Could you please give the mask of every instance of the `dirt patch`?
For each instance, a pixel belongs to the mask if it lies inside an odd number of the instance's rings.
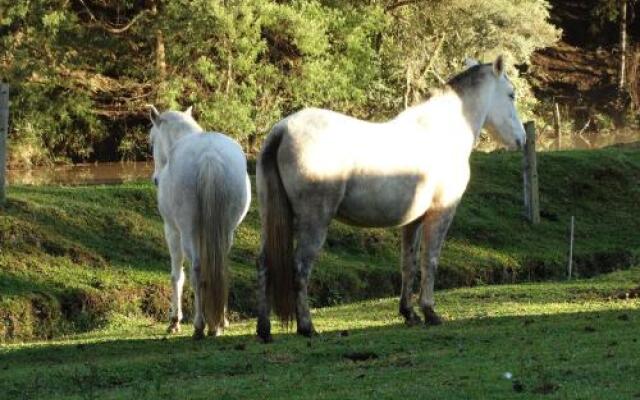
[[[640,298],[640,286],[626,290],[618,291],[613,297],[618,299],[625,300],[631,299]]]
[[[143,295],[140,303],[141,311],[146,315],[150,316],[158,321],[167,321],[169,317],[169,312],[171,297],[171,289],[161,285],[150,285],[144,289]]]
[[[533,393],[545,395],[551,394],[555,392],[559,389],[559,385],[551,382],[545,382],[533,389]]]
[[[525,390],[525,386],[519,381],[518,380],[514,380],[512,386],[513,391],[517,393],[520,393],[524,391]]]
[[[355,362],[359,362],[371,360],[379,358],[377,357],[379,356],[375,353],[370,351],[361,351],[359,352],[352,352],[346,353],[342,356],[345,358]]]
[[[592,277],[600,274],[612,272],[618,269],[633,265],[635,261],[635,257],[633,253],[626,249],[613,249],[609,251],[601,251],[588,254],[577,255],[574,259],[575,271],[579,271],[580,277]]]
[[[63,293],[60,298],[60,303],[61,311],[65,319],[71,323],[75,331],[85,331],[97,328],[105,323],[109,313],[116,305],[113,297],[108,294],[98,290],[70,290]]]

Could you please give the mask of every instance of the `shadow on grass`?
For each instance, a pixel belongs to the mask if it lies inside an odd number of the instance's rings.
[[[506,397],[521,389],[535,394],[570,393],[589,379],[594,387],[609,379],[601,390],[620,390],[619,384],[638,370],[632,350],[637,344],[637,331],[640,320],[636,307],[627,310],[456,320],[437,327],[407,327],[396,323],[381,327],[349,330],[329,328],[319,336],[309,339],[289,334],[277,334],[272,345],[259,344],[253,335],[225,336],[198,341],[185,337],[109,340],[91,343],[75,342],[0,349],[0,391],[10,396],[30,393],[32,398],[83,395],[90,389],[99,397],[106,395],[126,397],[146,387],[148,398],[176,385],[183,390],[190,386],[203,385],[211,390],[235,390],[240,386],[250,393],[272,394],[278,390],[302,390],[297,384],[308,381],[311,386],[304,390],[325,390],[325,379],[332,379],[331,389],[345,394],[392,384],[398,379],[397,395],[402,395],[401,380],[408,379],[406,384],[431,386],[437,394],[494,394],[496,398]],[[508,382],[500,375],[510,370],[518,381]],[[368,382],[368,386],[360,386],[361,381]]]
[[[148,326],[150,339],[142,337],[133,339],[71,338],[68,342],[36,343],[29,345],[7,345],[0,352],[2,363],[6,371],[26,363],[25,367],[35,367],[36,363],[85,362],[88,356],[96,361],[121,360],[132,358],[160,356],[168,354],[181,355],[187,358],[190,353],[203,351],[210,352],[243,352],[248,350],[253,355],[265,354],[264,350],[283,350],[290,346],[297,349],[346,344],[373,350],[379,345],[382,350],[386,345],[402,343],[402,347],[411,347],[411,342],[435,345],[450,343],[459,340],[466,340],[470,342],[491,343],[490,337],[501,331],[500,335],[495,335],[495,342],[508,338],[504,336],[515,331],[519,332],[512,340],[533,340],[537,338],[546,341],[570,332],[581,335],[589,332],[593,336],[606,335],[609,331],[636,330],[640,325],[640,315],[636,306],[630,303],[629,308],[592,312],[587,311],[555,314],[468,318],[449,320],[438,326],[408,326],[400,322],[393,322],[387,325],[369,328],[347,329],[343,327],[326,329],[314,337],[309,338],[296,335],[295,331],[274,333],[274,343],[262,344],[254,334],[229,334],[197,340],[183,334],[173,336],[165,334],[164,329],[158,325]],[[190,332],[190,327],[186,324],[186,330]]]

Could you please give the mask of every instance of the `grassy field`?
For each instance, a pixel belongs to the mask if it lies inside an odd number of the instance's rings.
[[[0,214],[0,342],[54,338],[108,327],[119,321],[144,318],[166,322],[169,301],[169,260],[157,211],[153,186],[145,182],[113,186],[47,187],[14,186],[9,188],[7,205]],[[586,277],[638,264],[640,252],[640,212],[640,149],[610,149],[601,151],[544,153],[540,155],[539,166],[541,184],[542,224],[532,227],[522,218],[521,155],[510,153],[474,154],[472,158],[472,179],[444,248],[437,286],[441,288],[555,279],[563,276],[566,262],[568,220],[572,214],[576,217],[575,265],[578,276]],[[319,307],[398,295],[400,278],[398,263],[399,241],[395,230],[357,230],[337,223],[332,226],[324,251],[312,276],[310,291],[314,306]],[[245,222],[238,231],[232,257],[233,281],[230,302],[236,318],[251,315],[254,308],[254,262],[260,235],[255,202]],[[187,315],[190,309],[190,295],[185,296]]]
[[[579,281],[478,287],[440,291],[435,298],[447,321],[439,327],[405,327],[397,315],[397,300],[387,298],[313,310],[319,335],[309,340],[278,330],[273,344],[263,345],[254,340],[254,321],[235,322],[222,337],[196,342],[191,340],[189,327],[179,336],[164,337],[164,326],[149,319],[118,317],[99,330],[41,343],[7,345],[0,347],[0,396],[4,399],[148,399],[171,398],[214,399],[325,399],[524,398],[575,399],[631,399],[640,397],[640,344],[637,339],[640,326],[640,267]]]

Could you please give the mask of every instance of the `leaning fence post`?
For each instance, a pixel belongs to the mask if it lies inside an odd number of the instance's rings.
[[[571,216],[570,224],[569,241],[568,267],[568,279],[570,280],[572,277],[573,258],[574,236],[574,231],[575,217]]]
[[[4,205],[6,198],[5,184],[6,174],[6,152],[8,129],[9,105],[9,86],[6,84],[0,83],[0,205]]]
[[[524,192],[524,199],[525,215],[530,222],[537,225],[540,221],[539,195],[538,188],[538,182],[537,163],[535,146],[536,142],[535,124],[533,121],[529,121],[524,124],[526,135],[526,140],[524,148],[524,166],[523,170]]]
[[[559,106],[557,102],[555,102],[554,105],[554,129],[556,134],[557,140],[557,150],[561,150],[562,148],[562,141],[561,122],[560,117],[561,119]]]

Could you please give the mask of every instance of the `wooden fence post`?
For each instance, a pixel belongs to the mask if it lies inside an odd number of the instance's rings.
[[[6,84],[0,83],[0,206],[4,205],[6,198],[5,184],[6,172],[6,163],[8,126],[9,108],[9,86]]]
[[[524,150],[524,166],[523,170],[524,192],[524,199],[525,215],[530,222],[537,225],[540,221],[539,190],[536,153],[535,145],[536,141],[535,122],[529,121],[524,124],[526,135],[526,140]]]

